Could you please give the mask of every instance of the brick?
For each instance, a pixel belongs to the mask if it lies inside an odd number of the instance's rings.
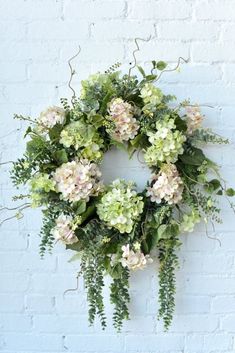
[[[1,314],[0,323],[1,331],[7,332],[14,331],[20,331],[27,332],[31,331],[32,327],[31,317],[27,315],[17,314],[13,313],[9,314],[10,313],[3,313],[5,314]]]
[[[123,16],[125,12],[126,4],[125,6],[125,1],[119,1],[99,0],[99,2],[88,0],[79,1],[75,0],[70,1],[66,1],[64,5],[64,18],[67,19],[67,18],[71,19],[75,18],[77,20],[78,18],[85,19],[92,19],[92,20],[112,18],[119,18]]]
[[[234,62],[235,60],[235,44],[232,42],[224,42],[220,43],[218,42],[212,43],[208,42],[206,43],[193,43],[192,48],[192,55],[193,61],[198,62],[210,62],[208,63],[217,62]]]
[[[46,334],[42,335],[37,334],[15,333],[6,333],[4,336],[5,345],[6,351],[11,350],[19,352],[24,352],[28,350],[33,351],[43,352],[46,351],[50,352],[51,351],[62,352],[63,350],[62,340],[62,336],[54,334]]]
[[[8,292],[21,293],[25,291],[29,288],[29,278],[28,274],[18,274],[16,277],[14,273],[14,272],[12,273],[0,273],[0,275],[1,289],[2,293]]]
[[[234,334],[235,330],[234,332],[235,324],[235,316],[233,313],[232,315],[228,315],[224,317],[226,318],[221,319],[221,326],[222,330],[226,330],[228,332],[233,332]]]
[[[197,19],[201,19],[205,20],[209,19],[218,20],[235,20],[234,5],[233,1],[225,0],[222,3],[220,0],[216,0],[214,1],[201,1],[196,7],[196,15]]]
[[[232,335],[222,334],[212,334],[208,336],[205,336],[204,345],[204,349],[210,350],[215,348],[215,346],[217,350],[224,350],[231,349],[232,347],[233,339]]]
[[[132,18],[149,19],[158,19],[162,20],[169,19],[183,19],[190,18],[191,14],[191,7],[189,3],[185,0],[181,0],[181,4],[179,7],[179,2],[174,0],[167,2],[163,0],[157,1],[152,0],[148,1],[131,1],[129,7],[129,13],[128,17]]]
[[[110,335],[104,334],[106,335],[66,335],[65,340],[65,346],[66,346],[68,350],[74,351],[87,352],[91,352],[99,350],[103,352],[119,352],[123,350],[124,344],[124,337],[121,335]]]
[[[139,37],[144,38],[148,38],[149,36],[154,34],[154,28],[153,23],[149,22],[142,26],[142,22],[133,20],[132,21],[122,20],[124,21],[116,20],[111,22],[109,21],[104,21],[95,23],[92,27],[92,37],[95,39],[101,39],[105,37],[107,39],[115,39],[113,40],[125,38],[126,39]]]
[[[154,348],[152,347],[157,347],[158,351],[160,350],[163,351],[167,348],[169,350],[176,349],[180,350],[184,348],[184,339],[183,335],[161,334],[155,335],[157,334],[154,335],[142,335],[140,341],[139,336],[135,335],[130,335],[126,337],[126,343],[125,343],[127,351],[142,352],[150,351]]]
[[[191,41],[196,39],[205,40],[216,40],[219,36],[220,31],[220,27],[216,23],[194,22],[185,22],[179,21],[177,22],[164,22],[157,25],[157,30],[159,38],[164,40],[169,39],[182,40]]]
[[[53,312],[55,309],[55,298],[51,296],[41,295],[28,294],[26,297],[25,302],[25,310],[30,313],[44,313]]]
[[[21,19],[21,20],[25,19],[29,20],[36,19],[54,19],[58,18],[61,14],[61,2],[56,2],[52,0],[30,0],[26,1],[18,0],[14,0],[14,6],[12,6],[12,3],[1,0],[0,3],[0,19],[10,19],[17,20]],[[46,6],[46,11],[44,10]]]
[[[69,20],[64,21],[64,20],[60,19],[59,21],[34,21],[28,24],[27,32],[28,34],[29,39],[51,40],[49,39],[63,40],[76,39],[77,42],[81,39],[88,38],[88,25],[87,21],[79,20],[81,21]]]

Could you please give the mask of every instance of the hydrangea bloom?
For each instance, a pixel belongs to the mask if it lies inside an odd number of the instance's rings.
[[[143,87],[140,92],[141,93],[140,95],[143,100],[144,104],[145,104],[143,108],[142,109],[145,114],[148,115],[152,116],[156,109],[157,105],[158,105],[161,103],[163,96],[163,94],[161,90],[153,85],[152,83],[146,83]]]
[[[99,134],[93,126],[86,124],[81,120],[70,123],[64,128],[61,133],[60,143],[67,147],[73,146],[76,150],[81,149],[81,157],[86,158],[90,160],[97,160],[101,158],[103,153],[102,153],[101,149],[103,146],[103,140]]]
[[[200,108],[197,104],[196,106],[186,106],[186,113],[187,119],[186,117],[187,125],[188,129],[187,130],[188,134],[192,134],[194,131],[200,127],[203,120],[203,117],[201,113]]]
[[[107,223],[108,226],[118,229],[122,233],[131,233],[134,223],[139,217],[140,214],[142,213],[144,204],[142,200],[142,197],[137,195],[136,191],[133,190],[133,183],[128,183],[123,180],[116,179],[111,185],[110,189],[101,199],[101,200],[97,206],[97,212],[100,219]]]
[[[178,155],[183,153],[183,144],[186,140],[186,137],[178,130],[174,130],[176,127],[174,123],[174,119],[172,119],[167,116],[162,120],[158,121],[156,124],[156,132],[149,132],[147,133],[149,141],[152,144],[147,149],[144,156],[146,163],[150,166],[157,165],[161,162],[173,163],[177,161]]]
[[[46,202],[46,198],[44,193],[47,193],[55,190],[55,182],[52,178],[51,180],[49,174],[39,173],[35,177],[34,176],[30,182],[31,192],[31,196],[30,196],[32,203],[32,207],[38,207],[42,205],[45,200]]]
[[[77,242],[78,240],[77,236],[76,236],[72,226],[72,218],[73,217],[62,214],[56,219],[56,225],[51,231],[51,233],[54,237],[56,241],[61,241],[66,244],[72,244]]]
[[[176,166],[172,164],[166,164],[162,166],[162,167],[159,173],[153,176],[153,185],[147,189],[147,196],[150,196],[152,202],[161,203],[163,199],[169,204],[175,204],[179,202],[182,198],[183,186],[183,182],[178,173]]]
[[[54,179],[56,183],[56,190],[62,194],[63,199],[71,202],[75,202],[80,200],[84,200],[89,201],[89,198],[98,194],[102,187],[102,185],[99,179],[101,174],[96,164],[90,162],[86,160],[82,160],[78,162],[74,161],[62,164],[54,173]]]
[[[114,131],[112,131],[112,135],[116,140],[123,141],[127,141],[134,138],[137,134],[139,127],[139,126],[136,120],[133,116],[133,107],[128,103],[124,101],[120,98],[114,98],[110,103],[109,108],[109,112],[111,119],[114,123],[115,127]]]
[[[33,178],[32,179],[30,183],[32,192],[33,191],[43,191],[48,192],[54,190],[55,190],[55,181],[52,179],[49,178],[51,177],[47,174],[43,173],[39,173]]]
[[[195,225],[200,222],[200,216],[199,212],[195,209],[192,209],[191,213],[189,214],[185,214],[183,217],[183,219],[180,227],[182,232],[193,232]]]
[[[63,124],[65,121],[65,110],[59,107],[53,106],[54,107],[50,107],[46,110],[41,113],[38,119],[39,129],[43,131],[44,131],[53,127],[57,124]]]
[[[136,251],[130,250],[130,245],[128,244],[129,245],[122,246],[122,252],[123,250],[121,261],[122,266],[125,267],[126,267],[131,270],[136,270],[145,268],[147,264],[152,263],[153,261],[149,255],[145,255],[139,250]]]

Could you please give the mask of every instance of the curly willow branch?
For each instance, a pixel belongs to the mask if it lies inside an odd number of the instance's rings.
[[[81,271],[77,273],[76,279],[77,283],[75,288],[71,288],[64,291],[63,296],[64,297],[67,293],[77,291],[79,287],[79,278],[81,274]]]
[[[73,77],[75,73],[75,71],[72,66],[71,63],[80,53],[81,52],[81,48],[79,45],[79,49],[77,53],[68,60],[68,64],[70,69],[70,78],[68,83],[68,87],[69,87],[73,94],[72,93],[71,103],[74,104],[75,96],[76,98],[76,93],[74,89],[71,84],[72,82]]]
[[[134,63],[129,69],[128,75],[130,79],[131,72],[136,66],[137,65],[137,61],[136,56],[135,54],[139,51],[140,51],[139,45],[138,41],[149,42],[151,38],[151,34],[147,39],[141,38],[135,38],[134,40],[136,45],[136,49],[132,52],[133,60],[134,58]]]
[[[180,66],[182,60],[184,63],[188,63],[189,61],[189,59],[184,59],[183,57],[179,57],[178,60],[177,65],[172,69],[166,69],[162,71],[161,72],[158,77],[153,81],[156,82],[159,80],[163,73],[167,72],[171,72],[176,71]]]

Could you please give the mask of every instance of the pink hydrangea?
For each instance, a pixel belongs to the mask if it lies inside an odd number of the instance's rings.
[[[77,236],[76,236],[71,224],[72,222],[72,218],[73,217],[62,214],[56,219],[56,226],[52,229],[51,233],[54,237],[56,241],[61,241],[66,244],[72,244],[77,242],[78,240]]]
[[[42,130],[49,129],[53,127],[57,124],[63,124],[65,120],[65,113],[64,109],[61,108],[56,106],[54,106],[46,109],[45,111],[41,112],[41,113],[38,119],[38,123],[40,126]]]
[[[122,141],[127,141],[134,138],[137,134],[139,127],[139,126],[136,120],[133,116],[133,107],[128,103],[124,101],[120,98],[115,98],[110,102],[109,109],[109,113],[111,118],[115,125],[115,129],[112,133],[113,137],[117,140]]]
[[[100,181],[101,173],[96,164],[90,162],[86,160],[80,160],[79,162],[75,161],[70,162],[62,164],[55,172],[53,178],[56,183],[56,190],[62,194],[63,199],[71,202],[75,202],[81,200],[89,201],[90,196],[96,196],[102,188],[102,184]]]
[[[152,186],[147,189],[147,196],[149,196],[152,202],[160,203],[164,200],[170,204],[177,204],[182,198],[183,186],[183,182],[178,173],[176,166],[173,164],[165,164],[157,175],[152,175],[153,182]]]
[[[139,250],[136,251],[130,250],[130,245],[128,244],[124,246],[122,246],[122,252],[123,250],[121,261],[122,266],[132,270],[136,270],[145,268],[147,265],[148,264],[152,263],[153,261],[149,255],[145,255]]]
[[[201,114],[200,107],[197,105],[193,106],[185,106],[186,112],[187,119],[186,117],[187,125],[187,130],[188,134],[192,134],[194,131],[200,127],[203,120],[203,115]]]

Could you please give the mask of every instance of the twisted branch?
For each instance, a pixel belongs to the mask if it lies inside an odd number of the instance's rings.
[[[138,38],[138,37],[134,39],[136,45],[136,49],[132,52],[132,55],[134,60],[134,64],[129,68],[128,76],[130,79],[131,71],[136,67],[137,63],[137,59],[135,54],[139,51],[140,51],[138,40],[139,41],[149,42],[151,38],[151,34],[147,39],[142,38]]]
[[[71,84],[72,82],[73,77],[75,73],[75,71],[72,66],[71,62],[79,55],[81,51],[81,47],[79,45],[79,49],[77,53],[68,60],[68,64],[70,69],[70,78],[68,82],[68,86],[72,92],[72,96],[71,101],[72,105],[74,105],[76,96],[76,93],[74,89]]]

